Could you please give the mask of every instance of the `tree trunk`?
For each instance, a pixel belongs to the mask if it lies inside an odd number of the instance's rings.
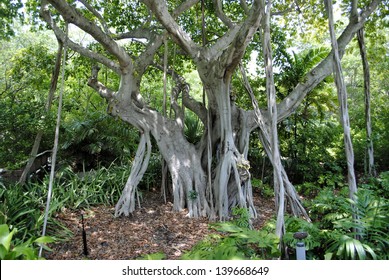
[[[370,107],[370,101],[371,97],[370,92],[370,71],[365,44],[364,35],[364,30],[362,27],[357,33],[358,42],[362,61],[364,77],[364,91],[365,115],[366,137],[366,147],[368,160],[367,163],[367,172],[369,176],[376,176],[374,161],[374,152],[372,136],[372,129]]]
[[[51,81],[50,88],[45,108],[46,116],[49,112],[52,104],[52,102],[57,86],[58,79],[60,71],[63,45],[58,39],[58,47],[55,65]],[[24,185],[38,153],[42,137],[44,132],[40,129],[37,134],[35,138],[33,146],[27,163],[25,167],[19,180],[19,184]]]

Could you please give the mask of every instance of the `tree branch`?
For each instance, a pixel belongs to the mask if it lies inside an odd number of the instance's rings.
[[[207,116],[207,110],[203,103],[196,100],[190,96],[189,91],[190,85],[186,82],[185,78],[180,75],[175,71],[171,70],[173,69],[168,69],[167,74],[171,75],[173,79],[178,86],[176,87],[181,89],[183,103],[185,106],[187,108],[196,114],[204,124],[206,124]],[[157,64],[153,64],[153,66],[162,71],[163,71],[163,67],[162,66]],[[175,96],[178,96],[177,92]]]
[[[103,84],[98,81],[98,73],[100,69],[101,68],[97,65],[96,65],[92,67],[92,72],[91,76],[88,81],[88,86],[89,86],[99,93],[100,96],[104,98],[108,101],[110,101],[114,98],[116,93],[112,90],[108,88]]]
[[[136,29],[135,29],[118,35],[114,38],[118,40],[127,39],[146,39],[151,40],[151,39],[153,36],[152,32],[149,31],[151,30],[141,27]]]
[[[240,62],[240,61],[243,56],[247,46],[251,40],[259,26],[264,13],[264,9],[263,5],[262,0],[255,0],[253,3],[247,18],[242,25],[237,35],[232,43],[229,47],[229,51],[224,52],[226,64],[226,70],[224,74],[225,78],[229,78],[232,74],[234,70]]]
[[[333,72],[332,62],[333,55],[332,51],[322,62],[308,73],[304,78],[305,82],[298,84],[293,90],[278,106],[278,122],[279,122],[291,115],[298,107],[307,94],[328,76]],[[355,35],[355,34],[364,24],[370,15],[375,11],[377,7],[383,0],[373,0],[360,15],[359,19],[351,21],[338,39],[339,56],[342,57],[346,47]]]
[[[233,23],[230,18],[228,18],[226,14],[225,14],[223,10],[222,3],[220,0],[214,0],[213,2],[214,4],[215,12],[217,16],[227,27],[232,28],[234,24]]]
[[[181,27],[177,23],[174,18],[169,12],[165,1],[143,0],[143,1],[155,15],[160,22],[171,35],[174,41],[188,54],[194,59],[196,60],[200,53],[200,48]],[[197,2],[196,0],[192,2]]]
[[[123,72],[126,67],[131,67],[131,59],[127,52],[112,39],[109,35],[105,33],[96,25],[91,22],[86,18],[79,13],[77,11],[75,8],[68,4],[66,0],[47,0],[61,15],[66,21],[75,25],[89,34],[101,44],[106,50],[117,58]]]
[[[163,38],[167,35],[165,34],[164,34],[162,35],[153,36],[150,40],[150,41],[147,45],[145,51],[140,55],[139,56],[135,63],[135,67],[137,72],[138,72],[139,80],[145,71],[147,67],[153,63],[154,56],[157,51],[163,43]]]
[[[103,17],[86,1],[84,0],[77,0],[80,2],[95,16],[96,16],[99,21],[101,24],[103,28],[105,33],[109,35],[111,35],[111,31],[110,33],[108,26],[105,21]]]
[[[100,54],[93,52],[86,48],[82,46],[67,38],[68,47],[84,56],[94,60],[101,63],[114,71],[119,74],[120,73],[120,69],[118,64],[104,56]],[[53,20],[49,11],[46,7],[42,5],[40,12],[41,17],[44,19],[47,24],[51,27],[55,34],[58,40],[63,43],[65,40],[66,35],[56,24]]]
[[[247,15],[249,12],[249,10],[246,0],[240,0],[240,4],[243,9]]]

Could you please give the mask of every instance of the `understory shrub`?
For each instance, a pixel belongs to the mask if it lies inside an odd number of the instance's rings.
[[[252,230],[240,227],[234,223],[228,222],[223,223],[218,223],[211,226],[214,229],[220,233],[211,234],[197,244],[188,252],[183,255],[182,259],[187,260],[227,260],[262,259],[270,259],[277,258],[279,255],[278,245],[279,241],[278,237],[273,233],[262,231]]]
[[[293,232],[302,231],[309,233],[308,237],[304,240],[307,250],[307,258],[312,259],[389,259],[389,200],[377,196],[370,190],[359,189],[353,200],[349,199],[346,195],[337,195],[333,190],[327,189],[323,189],[309,206],[311,217],[315,222],[309,223],[304,220],[292,217],[288,217],[285,222],[286,230],[283,241],[289,248],[295,248],[296,242],[293,237]],[[359,219],[353,219],[356,215]]]
[[[38,250],[41,245],[46,250],[51,250],[45,245],[55,241],[55,239],[49,236],[45,236],[37,238],[31,237],[26,241],[22,242],[13,238],[18,229],[14,228],[10,232],[8,224],[0,224],[0,260],[16,260],[20,259],[29,260],[34,260],[39,259]]]
[[[108,168],[102,167],[96,170],[91,170],[86,172],[76,173],[69,167],[63,169],[57,172],[57,185],[53,191],[53,196],[60,200],[66,200],[64,206],[75,209],[80,208],[85,208],[97,205],[114,205],[119,199],[123,188],[124,188],[130,172],[130,168],[127,166],[121,166],[112,164]]]
[[[47,193],[46,186],[41,184],[28,184],[24,186],[17,184],[8,186],[0,185],[0,224],[8,224],[10,227],[19,229],[15,233],[15,238],[22,241],[28,240],[32,237],[40,235],[42,230],[44,218],[44,210],[46,205]],[[68,238],[71,234],[69,230],[60,223],[54,219],[50,215],[47,226],[47,234],[56,237],[61,240]],[[66,199],[60,200],[53,198],[50,206],[50,214],[59,211],[64,204]]]

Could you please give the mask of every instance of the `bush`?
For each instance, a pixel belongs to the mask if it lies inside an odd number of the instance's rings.
[[[185,253],[182,258],[186,260],[227,260],[260,259],[270,259],[279,257],[279,252],[278,248],[279,240],[275,234],[263,231],[258,231],[240,227],[232,223],[227,222],[212,225],[211,227],[222,234],[212,234],[208,236],[203,240],[196,244],[190,251]]]
[[[13,228],[17,228],[16,238],[23,241],[40,234],[43,226],[44,212],[47,194],[46,185],[38,184],[29,184],[22,186],[17,184],[8,186],[0,185],[0,224],[8,224]],[[48,221],[47,234],[58,237],[58,239],[64,239],[70,236],[70,231],[65,228],[64,226],[51,217]],[[50,209],[50,214],[59,210],[64,204],[64,200],[61,201],[57,199],[53,198]]]
[[[120,166],[112,164],[108,168],[102,167],[96,170],[91,170],[87,172],[76,173],[69,167],[63,169],[57,172],[57,177],[58,185],[53,192],[53,198],[60,200],[65,200],[65,206],[73,209],[82,208],[103,204],[104,205],[113,205],[117,202],[129,176],[130,168],[126,166]]]
[[[309,208],[312,219],[319,222],[312,227],[304,221],[287,220],[286,225],[288,230],[295,231],[300,227],[311,234],[316,246],[319,241],[320,248],[313,246],[315,257],[330,259],[389,259],[389,217],[387,213],[389,212],[389,203],[387,199],[377,196],[370,190],[359,189],[353,200],[346,198],[346,195],[337,195],[333,190],[323,189],[319,194],[310,204]],[[291,238],[287,233],[283,240],[292,245]],[[312,243],[310,244],[307,237],[308,247],[312,247]],[[316,231],[315,226],[320,232]],[[355,219],[356,216],[360,218]]]

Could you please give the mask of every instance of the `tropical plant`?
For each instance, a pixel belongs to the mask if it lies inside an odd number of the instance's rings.
[[[231,222],[241,228],[251,229],[251,216],[249,211],[247,208],[239,207],[233,207],[231,211],[232,213],[232,218],[233,218]]]
[[[352,213],[342,218],[333,221],[335,230],[334,235],[329,234],[331,247],[327,250],[333,253],[334,248],[339,247],[338,251],[333,255],[336,257],[345,257],[353,259],[357,258],[361,259],[372,258],[389,259],[389,243],[389,201],[375,196],[370,190],[359,190],[354,199],[347,199],[348,204],[345,204],[345,213]],[[358,216],[357,220],[353,219],[353,216]],[[340,239],[337,231],[342,234]]]
[[[269,259],[278,257],[279,255],[278,245],[279,241],[278,237],[273,233],[262,231],[258,231],[240,227],[234,223],[228,222],[211,225],[212,228],[222,233],[223,234],[211,234],[197,244],[189,251],[184,254],[182,258],[186,260],[190,259],[215,260],[231,260],[254,259]]]
[[[65,206],[73,209],[86,208],[97,205],[113,205],[120,195],[122,189],[125,184],[129,174],[129,168],[126,166],[118,166],[113,163],[108,167],[100,167],[99,169],[82,172],[74,172],[72,168],[69,166],[58,171],[57,174],[58,185],[53,192],[53,198],[64,202]]]
[[[296,259],[295,250],[298,239],[294,238],[294,234],[298,232],[304,232],[308,234],[308,235],[303,241],[307,252],[306,253],[307,259],[323,259],[323,247],[322,249],[323,234],[319,228],[317,223],[311,223],[299,218],[287,216],[285,220],[285,230],[286,232],[283,237],[284,246],[288,247],[288,253],[287,257],[290,259]]]
[[[328,189],[321,190],[319,194],[309,205],[311,216],[313,220],[318,221],[316,225],[321,231],[320,238],[317,240],[322,243],[320,252],[325,254],[325,258],[338,259],[388,259],[389,241],[388,229],[389,227],[389,217],[387,214],[389,210],[389,204],[387,199],[377,196],[370,190],[360,188],[356,194],[354,200],[347,198],[347,188],[339,192]]]
[[[17,231],[14,227],[10,233],[8,224],[0,224],[0,260],[18,260],[16,259],[33,260],[40,259],[38,255],[38,247],[42,246],[47,250],[51,250],[45,245],[53,242],[56,240],[53,238],[48,236],[44,236],[37,238],[30,237],[27,241],[22,243],[15,241],[14,236]]]

